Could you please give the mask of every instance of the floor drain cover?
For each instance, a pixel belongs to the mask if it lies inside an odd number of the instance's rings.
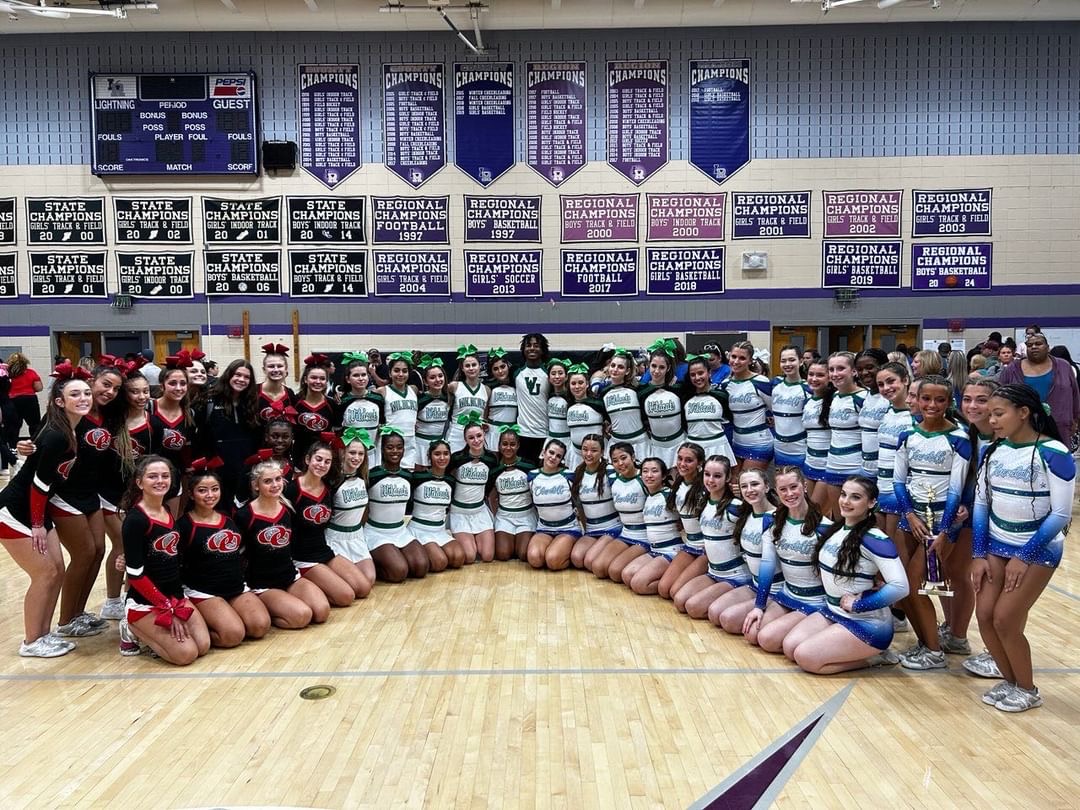
[[[307,700],[320,700],[332,696],[336,691],[335,687],[328,685],[316,685],[302,689],[299,694],[300,698]]]

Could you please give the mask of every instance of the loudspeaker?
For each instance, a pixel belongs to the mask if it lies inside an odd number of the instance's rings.
[[[262,158],[263,168],[267,170],[295,169],[297,147],[295,142],[289,141],[264,141],[262,147]]]

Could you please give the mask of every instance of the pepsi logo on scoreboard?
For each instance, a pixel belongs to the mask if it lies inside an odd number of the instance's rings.
[[[231,97],[241,97],[245,98],[250,96],[250,76],[242,74],[233,74],[229,75],[210,75],[211,98]]]

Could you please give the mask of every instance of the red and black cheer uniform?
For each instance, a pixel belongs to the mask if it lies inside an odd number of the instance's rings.
[[[169,512],[164,521],[152,518],[144,511],[141,504],[136,504],[127,514],[123,523],[122,532],[127,579],[129,586],[127,620],[132,624],[150,614],[156,614],[155,623],[165,627],[171,626],[173,615],[185,620],[191,616],[191,607],[185,605],[181,576],[180,537]]]
[[[300,398],[294,405],[298,415],[294,431],[293,459],[296,466],[300,469],[306,468],[304,463],[307,452],[323,432],[329,431],[340,425],[339,407],[331,400],[325,399],[317,407]]]
[[[325,530],[332,514],[333,495],[329,487],[325,486],[321,495],[315,496],[302,489],[300,482],[295,480],[288,483],[285,489],[285,497],[293,503],[295,510],[293,519],[292,558],[300,570],[318,563],[328,563],[335,555],[325,540]]]
[[[295,407],[296,401],[296,393],[291,389],[285,386],[283,395],[275,400],[263,392],[263,385],[261,382],[257,388],[258,410],[258,415],[260,423],[264,425],[273,420],[277,414],[274,408],[274,403],[284,400],[284,405],[281,407]]]
[[[245,591],[243,545],[241,534],[233,521],[219,512],[211,523],[198,522],[190,512],[177,519],[176,527],[181,539],[182,560],[181,575],[186,595],[195,602],[213,596],[231,600]]]
[[[100,479],[98,483],[98,491],[102,510],[109,514],[118,514],[120,502],[127,488],[130,473],[128,472],[139,458],[149,452],[151,441],[149,421],[145,417],[142,425],[134,429],[128,429],[131,457],[129,465],[125,470],[124,460],[117,445],[117,435],[112,436],[112,453],[107,454],[100,471]]]
[[[238,510],[235,521],[242,535],[247,565],[246,579],[249,586],[256,591],[271,589],[287,589],[300,577],[291,555],[292,528],[289,510],[282,504],[276,516],[268,518],[254,512],[249,503]]]
[[[51,492],[56,484],[63,482],[68,478],[77,462],[76,452],[70,447],[67,437],[60,431],[46,427],[35,439],[35,452],[27,459],[14,478],[0,493],[0,539],[30,538],[32,526],[52,527],[46,509]]]
[[[183,473],[192,459],[192,449],[195,439],[195,429],[193,421],[189,418],[190,412],[183,413],[171,421],[161,412],[156,401],[151,401],[148,418],[151,432],[151,445],[156,452],[171,462],[178,473]]]
[[[100,418],[88,415],[79,422],[74,431],[76,440],[77,462],[66,479],[57,483],[50,498],[50,505],[54,516],[75,515],[91,515],[101,509],[100,484],[112,465],[110,457],[113,453],[113,433]]]

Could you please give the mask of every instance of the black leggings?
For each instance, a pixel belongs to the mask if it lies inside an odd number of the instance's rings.
[[[36,395],[24,395],[11,398],[14,407],[16,416],[12,430],[12,434],[17,438],[24,422],[28,428],[29,438],[34,438],[39,430],[41,422],[40,406]]]

